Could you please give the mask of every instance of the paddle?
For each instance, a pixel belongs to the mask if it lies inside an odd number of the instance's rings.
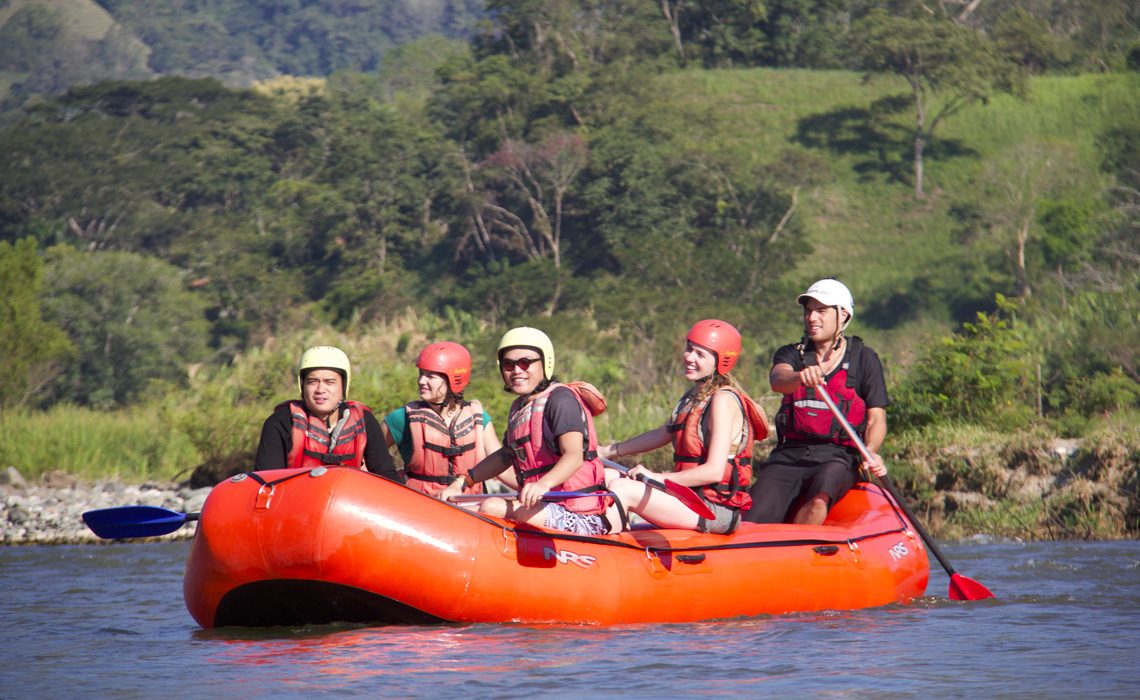
[[[582,492],[574,491],[550,491],[543,495],[542,500],[547,501],[557,501],[575,498],[592,497],[617,497],[611,491]],[[484,500],[496,497],[508,500],[516,500],[519,496],[518,492],[507,492],[503,493],[457,494],[447,499],[452,502],[471,502]]]
[[[948,594],[951,600],[978,600],[995,597],[984,585],[957,573],[944,557],[934,541],[904,501],[889,477],[885,475],[878,477],[923,539],[928,549],[936,558],[950,577],[950,582]],[[814,389],[824,401],[856,445],[865,461],[871,461],[870,452],[844,415],[840,411],[827,391],[821,384]]]
[[[188,522],[198,520],[200,513],[182,513],[154,506],[122,506],[88,511],[82,514],[83,522],[99,537],[105,539],[122,539],[160,536],[175,531]]]
[[[692,489],[667,479],[662,483],[643,474],[639,474],[631,477],[650,487],[668,494],[678,499],[681,503],[700,516],[710,520],[715,518],[715,514],[704,500]],[[607,467],[614,469],[627,476],[630,468],[610,460],[602,458],[602,462]]]

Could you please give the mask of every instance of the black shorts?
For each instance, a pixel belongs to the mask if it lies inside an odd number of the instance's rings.
[[[794,513],[790,512],[792,508],[820,494],[829,496],[829,505],[835,503],[856,483],[858,462],[855,454],[842,447],[831,445],[796,445],[777,448],[756,470],[756,481],[751,488],[752,506],[744,516],[744,521],[758,523],[778,523],[787,521]]]

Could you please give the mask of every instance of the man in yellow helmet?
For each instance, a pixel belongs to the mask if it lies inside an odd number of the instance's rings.
[[[342,466],[368,470],[395,481],[402,482],[385,442],[381,428],[368,406],[347,399],[351,375],[350,363],[344,352],[332,346],[316,346],[304,351],[298,369],[298,383],[301,399],[282,402],[264,422],[254,464],[256,469],[303,468]]]

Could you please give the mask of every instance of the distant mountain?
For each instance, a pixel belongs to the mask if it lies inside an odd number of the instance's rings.
[[[20,104],[31,95],[62,92],[71,85],[93,83],[107,78],[144,79],[156,74],[149,66],[152,50],[119,23],[99,4],[90,0],[0,0],[0,94],[4,95],[4,107]]]
[[[255,3],[248,0],[59,0],[0,0],[0,89],[6,109],[17,106],[33,95],[59,93],[74,85],[110,79],[144,79],[160,75],[214,77],[231,86],[247,86],[256,80],[283,75],[325,76],[339,70],[376,71],[387,51],[432,34],[465,39],[483,14],[482,0],[267,0]]]

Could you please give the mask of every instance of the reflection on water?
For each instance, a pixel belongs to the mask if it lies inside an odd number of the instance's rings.
[[[2,548],[0,554],[5,662],[0,668],[0,697],[308,697],[322,694],[379,697],[490,696],[494,697],[669,696],[926,696],[1132,697],[1140,677],[1135,650],[1140,628],[1140,542],[946,545],[944,551],[960,572],[984,583],[998,598],[965,603],[947,600],[948,580],[935,563],[927,594],[911,605],[850,612],[828,612],[692,624],[598,627],[499,625],[371,628],[345,625],[297,628],[200,630],[188,615],[181,600],[181,575],[188,542],[138,545]]]

